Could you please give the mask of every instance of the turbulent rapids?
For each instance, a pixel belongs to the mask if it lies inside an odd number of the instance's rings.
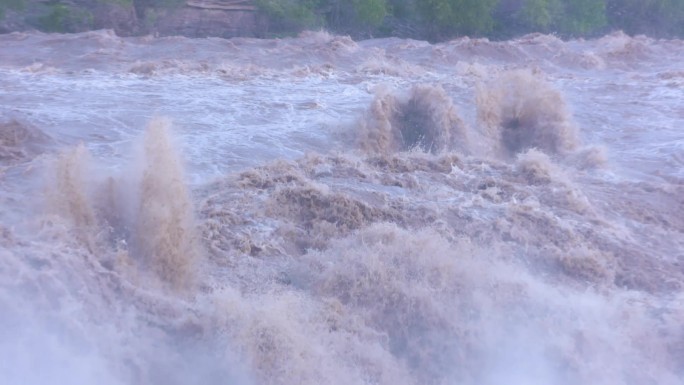
[[[681,101],[684,90],[684,42],[613,34],[595,40],[563,41],[548,35],[531,35],[503,43],[465,38],[439,44],[397,39],[359,41],[318,32],[281,40],[154,38],[120,38],[107,30],[69,35],[12,32],[0,38],[0,384],[55,384],[487,384],[681,384],[684,380],[684,112]]]

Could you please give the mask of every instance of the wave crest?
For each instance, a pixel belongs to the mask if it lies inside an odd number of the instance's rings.
[[[417,150],[433,153],[438,153],[451,150],[456,148],[467,149],[467,138],[466,127],[449,97],[441,86],[423,85],[416,85],[406,94],[395,93],[384,90],[379,90],[371,104],[364,120],[361,122],[359,144],[364,151],[372,153],[388,153],[402,151]]]
[[[477,113],[482,133],[491,140],[496,151],[511,156],[534,147],[549,154],[564,154],[575,150],[579,144],[578,131],[573,122],[566,103],[561,93],[545,81],[529,71],[508,71],[489,84],[479,87],[476,94]]]

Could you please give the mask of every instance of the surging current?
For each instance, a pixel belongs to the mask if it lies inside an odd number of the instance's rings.
[[[281,40],[154,38],[120,38],[107,30],[71,35],[15,33],[0,38],[0,384],[206,384],[388,384],[518,385],[537,384],[684,384],[684,192],[684,43],[615,33],[595,40],[563,41],[548,35],[530,35],[504,43],[464,38],[441,44],[395,39],[360,41],[319,32]]]

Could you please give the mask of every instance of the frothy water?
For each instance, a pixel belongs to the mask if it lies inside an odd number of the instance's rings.
[[[0,382],[10,384],[436,384],[681,384],[684,379],[684,151],[681,68],[684,43],[614,34],[595,40],[565,42],[548,35],[532,35],[501,43],[466,38],[439,44],[397,39],[360,41],[318,32],[281,40],[153,38],[119,38],[107,30],[70,35],[16,33],[0,36],[0,323]]]
[[[468,149],[468,141],[464,124],[455,109],[444,89],[438,86],[418,85],[413,87],[407,96],[393,94],[383,90],[379,90],[366,117],[358,125],[363,129],[359,136],[359,145],[370,153],[403,151],[416,150],[434,153],[445,151],[452,151],[458,148]]]
[[[487,86],[482,87],[477,93],[478,118],[486,134],[493,142],[491,147],[501,147],[501,151],[515,154],[528,149],[535,148],[552,154],[565,153],[574,150],[578,145],[577,130],[572,122],[562,95],[542,80],[527,72],[507,72]]]

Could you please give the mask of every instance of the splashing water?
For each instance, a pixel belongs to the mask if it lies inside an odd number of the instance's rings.
[[[402,97],[383,91],[379,91],[371,105],[367,120],[360,123],[361,131],[359,140],[360,146],[370,152],[386,152],[403,151],[415,149],[432,153],[453,150],[460,148],[467,149],[466,129],[444,89],[438,86],[419,85],[412,88],[408,97]]]
[[[486,134],[495,141],[494,146],[498,146],[513,154],[532,148],[537,148],[554,154],[566,152],[574,149],[578,142],[576,128],[572,122],[562,95],[545,82],[524,71],[506,72],[487,87],[482,87],[477,93],[478,116],[482,126],[486,128]]]

